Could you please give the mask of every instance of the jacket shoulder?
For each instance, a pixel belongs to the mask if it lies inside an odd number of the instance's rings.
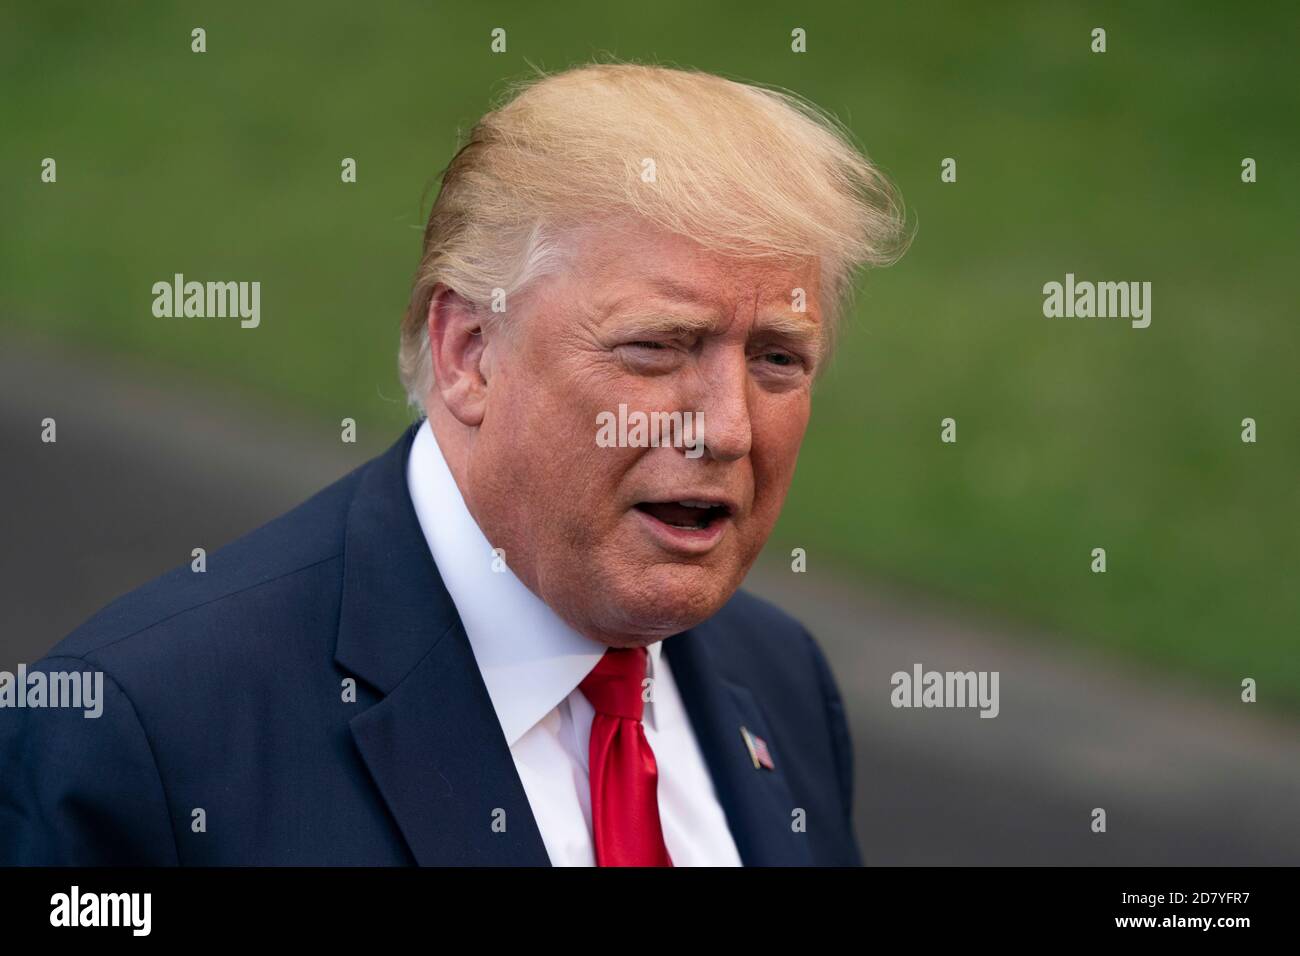
[[[109,603],[48,651],[47,657],[83,658],[175,618],[213,611],[240,595],[284,581],[297,573],[341,557],[348,511],[364,465],[287,512],[206,556],[204,572],[196,572],[190,564],[181,565]]]

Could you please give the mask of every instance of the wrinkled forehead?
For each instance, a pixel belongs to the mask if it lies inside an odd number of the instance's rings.
[[[603,313],[618,300],[637,297],[691,310],[730,314],[744,309],[805,315],[811,321],[820,323],[820,262],[815,255],[801,258],[751,252],[732,252],[708,248],[690,238],[638,223],[615,223],[574,231],[567,263],[569,275],[579,281],[592,306]]]

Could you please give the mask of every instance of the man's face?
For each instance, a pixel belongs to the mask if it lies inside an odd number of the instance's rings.
[[[811,385],[824,345],[816,260],[781,263],[735,259],[708,251],[687,239],[644,228],[589,230],[578,237],[568,269],[544,279],[507,308],[508,329],[491,330],[484,351],[488,382],[484,417],[468,453],[467,498],[479,525],[519,578],[580,632],[612,644],[640,643],[680,632],[712,616],[737,589],[773,528],[791,481],[810,412]],[[702,413],[705,450],[671,447],[598,447],[601,415],[618,417],[621,404],[634,424],[636,412]],[[795,310],[797,291],[802,289],[803,311]]]

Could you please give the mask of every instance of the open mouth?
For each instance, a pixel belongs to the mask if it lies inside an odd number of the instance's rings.
[[[669,502],[643,502],[636,505],[637,509],[663,523],[675,528],[686,530],[704,530],[730,516],[731,510],[727,505],[702,501],[685,500]]]

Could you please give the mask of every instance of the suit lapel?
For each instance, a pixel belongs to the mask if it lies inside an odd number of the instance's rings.
[[[406,463],[415,427],[385,454],[364,467],[348,516],[344,556],[344,581],[335,661],[376,689],[383,699],[350,721],[353,736],[365,764],[419,865],[550,865],[546,850],[461,622],[430,555],[406,488]]]
[[[740,856],[745,866],[784,866],[813,864],[805,835],[792,830],[794,804],[779,752],[772,755],[776,770],[756,769],[743,737],[741,727],[768,741],[775,739],[768,724],[749,689],[726,678],[717,666],[708,644],[708,624],[665,640],[664,648],[698,742],[703,753]]]

